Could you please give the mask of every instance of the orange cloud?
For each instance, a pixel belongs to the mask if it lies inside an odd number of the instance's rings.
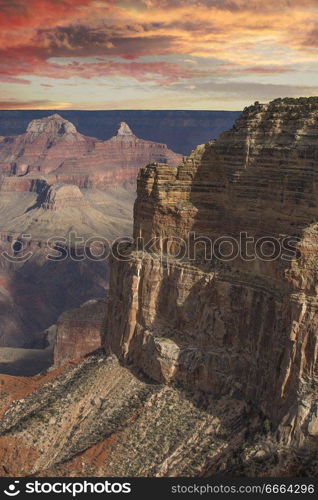
[[[201,0],[197,2],[177,0],[0,0],[0,57],[1,61],[0,78],[2,82],[28,84],[34,76],[65,80],[74,77],[79,79],[124,77],[143,83],[153,82],[159,86],[195,79],[249,75],[253,78],[284,74],[290,72],[297,73],[300,64],[316,62],[318,26],[317,0]]]
[[[0,109],[6,110],[13,109],[41,109],[45,110],[46,109],[50,110],[57,109],[66,109],[70,107],[72,103],[66,103],[58,102],[47,100],[30,100],[26,101],[18,100],[10,99],[12,100],[6,100],[0,101]]]

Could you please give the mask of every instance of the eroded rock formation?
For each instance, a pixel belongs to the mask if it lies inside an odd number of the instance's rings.
[[[132,188],[139,165],[161,157],[175,162],[182,157],[169,151],[165,145],[138,139],[125,123],[121,124],[117,135],[111,141],[102,141],[79,134],[74,125],[57,114],[48,117],[31,121],[25,133],[19,136],[0,138],[0,272],[5,285],[0,286],[0,347],[35,347],[34,340],[39,333],[51,325],[64,310],[78,306],[86,299],[104,296],[107,272],[106,258],[97,263],[88,259],[75,261],[69,258],[64,262],[49,262],[47,256],[52,255],[50,237],[61,238],[70,255],[74,250],[69,235],[73,234],[84,242],[92,238],[102,237],[111,240],[118,237],[131,234],[132,210],[134,195]],[[24,260],[21,256],[32,253],[32,258]],[[6,253],[15,258],[7,260]],[[56,294],[56,290],[61,288],[62,292]],[[97,267],[100,277],[96,278]]]
[[[317,334],[317,247],[318,209],[316,199],[318,144],[318,99],[299,100],[278,100],[266,105],[256,104],[246,109],[230,131],[221,135],[220,139],[198,147],[179,167],[157,164],[141,169],[138,181],[138,196],[135,205],[134,235],[148,241],[156,237],[157,245],[141,253],[137,247],[125,248],[126,257],[119,262],[115,259],[112,264],[106,343],[121,360],[135,365],[154,380],[167,383],[176,382],[206,391],[217,397],[235,391],[241,397],[262,409],[286,441],[314,448],[317,444]],[[298,237],[297,252],[292,258],[290,251],[272,260],[257,254],[251,259],[239,253],[230,259],[205,258],[202,244],[193,254],[190,242],[187,255],[177,257],[175,237],[187,241],[190,231],[215,241],[222,236],[239,241],[240,233],[245,233],[256,241],[263,237],[276,238],[281,244],[285,237]],[[273,251],[265,244],[263,249],[267,256]],[[168,253],[167,240],[171,242]]]
[[[137,138],[126,123],[121,122],[116,135],[108,140],[104,141],[82,135],[76,129],[74,125],[57,114],[31,121],[25,133],[19,136],[5,137],[0,137],[0,172],[4,177],[13,176],[15,180],[4,179],[6,189],[28,190],[31,179],[44,176],[49,184],[59,182],[75,184],[81,188],[96,187],[103,189],[108,189],[115,186],[133,184],[138,170],[141,165],[155,161],[168,162],[172,164],[178,164],[181,160],[182,156],[168,149],[166,145]]]
[[[2,137],[0,144],[0,170],[6,174],[21,176],[34,172],[48,173],[58,167],[66,157],[78,157],[92,149],[96,140],[79,134],[73,124],[63,119],[59,114],[54,114],[45,118],[31,121],[27,128],[26,132],[22,135],[10,137]]]
[[[54,365],[59,366],[70,359],[77,359],[101,347],[101,335],[105,320],[105,302],[101,300],[90,300],[80,307],[62,314],[57,323],[57,328],[56,339],[54,349]]]
[[[49,210],[57,210],[65,208],[83,207],[88,204],[80,190],[78,186],[72,185],[55,184],[47,190],[45,198],[41,205],[44,209]]]
[[[210,111],[146,110],[118,110],[96,111],[62,110],[63,117],[73,123],[82,134],[103,140],[111,138],[119,121],[128,123],[138,136],[149,140],[167,144],[169,148],[186,156],[196,145],[217,137],[222,131],[230,129],[236,118],[240,115],[240,111]],[[0,136],[11,136],[24,133],[30,121],[52,114],[54,111],[36,110],[2,110],[0,114]]]

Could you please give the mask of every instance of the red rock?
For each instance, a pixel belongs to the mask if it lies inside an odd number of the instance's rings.
[[[101,300],[90,300],[84,304],[79,308],[67,311],[61,315],[57,323],[57,329],[56,340],[54,348],[54,366],[59,366],[69,360],[79,358],[101,347],[101,339],[102,329],[105,318],[105,302]]]
[[[138,197],[135,206],[135,235],[148,239],[155,236],[163,252],[160,259],[153,248],[146,248],[143,254],[131,245],[124,245],[125,260],[113,259],[104,346],[112,355],[104,355],[100,350],[65,370],[26,398],[11,404],[0,422],[0,456],[4,465],[2,475],[130,477],[134,476],[209,477],[219,473],[246,477],[317,476],[317,338],[318,328],[317,278],[318,274],[317,199],[318,99],[286,100],[248,107],[232,129],[218,140],[199,147],[178,167],[155,163],[142,169],[138,181]],[[240,255],[226,262],[215,259],[208,261],[200,251],[191,258],[174,256],[164,244],[166,237],[187,237],[191,230],[214,239],[226,235],[235,238],[242,230],[252,236],[299,236],[300,259],[266,261],[258,257],[249,261]],[[59,356],[74,355],[73,345],[87,348],[82,320],[75,313],[62,333]]]
[[[102,295],[105,291],[108,261],[93,262],[85,258],[85,262],[74,262],[69,258],[60,263],[47,262],[46,256],[51,250],[47,243],[49,238],[56,236],[63,238],[69,243],[68,234],[73,232],[85,240],[99,236],[112,240],[123,235],[131,234],[131,217],[133,200],[132,189],[129,194],[123,187],[131,187],[134,183],[139,167],[156,159],[178,163],[181,157],[172,152],[164,145],[136,138],[126,123],[120,124],[118,134],[107,142],[79,134],[73,124],[55,114],[46,118],[32,121],[24,134],[14,137],[0,138],[0,238],[2,250],[14,256],[13,243],[22,239],[25,243],[25,253],[34,253],[29,261],[12,264],[1,257],[1,269],[7,273],[11,283],[6,290],[0,289],[0,347],[30,347],[34,345],[34,336],[55,322],[63,311],[77,306],[87,299]],[[111,188],[116,188],[116,192],[106,192]],[[86,189],[81,192],[79,188],[95,188],[99,189]],[[25,241],[24,235],[29,235]]]
[[[44,174],[53,170],[59,166],[66,157],[77,157],[88,151],[94,147],[95,139],[86,137],[78,133],[72,124],[57,114],[45,118],[31,121],[25,133],[19,136],[3,138],[0,143],[0,170],[7,174],[16,175],[25,175],[31,172],[40,172]]]
[[[0,138],[0,172],[5,176],[14,176],[14,181],[5,179],[3,187],[7,190],[28,190],[31,180],[40,176],[44,178],[51,184],[58,182],[75,184],[81,187],[98,187],[104,189],[120,185],[128,185],[133,183],[140,166],[145,165],[154,161],[167,162],[174,164],[180,163],[182,156],[168,149],[166,145],[137,138],[126,123],[120,122],[117,135],[107,141],[103,141],[78,133],[74,125],[57,114],[30,122],[25,133],[19,136],[7,137]]]

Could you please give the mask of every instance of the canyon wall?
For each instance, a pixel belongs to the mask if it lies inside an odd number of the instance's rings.
[[[175,382],[210,393],[214,397],[231,394],[250,402],[265,413],[285,441],[315,447],[318,435],[317,386],[318,321],[317,316],[317,251],[318,99],[277,100],[265,105],[257,103],[246,109],[230,131],[223,134],[219,139],[200,146],[178,167],[156,164],[141,169],[138,180],[138,193],[135,205],[134,237],[139,239],[135,245],[122,247],[119,257],[112,261],[105,346],[125,363],[132,364],[156,381],[168,383]],[[242,251],[242,244],[232,253],[242,235],[259,243]],[[227,242],[218,241],[218,253],[205,254],[208,242],[225,237]],[[153,243],[141,251],[139,244],[141,240]],[[177,238],[187,241],[186,252],[181,251],[184,247]],[[188,240],[191,232],[201,241]]]

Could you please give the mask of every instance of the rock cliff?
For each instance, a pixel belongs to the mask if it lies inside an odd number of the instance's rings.
[[[317,247],[318,99],[276,100],[269,104],[256,104],[246,109],[230,131],[221,135],[220,139],[198,147],[179,167],[156,164],[141,169],[138,180],[138,192],[135,208],[134,236],[149,244],[142,252],[138,245],[122,248],[120,261],[113,259],[111,271],[106,346],[123,361],[133,364],[154,380],[167,383],[175,382],[210,393],[215,397],[233,393],[261,409],[285,442],[316,449],[318,434],[317,395],[318,324],[317,319]],[[243,234],[254,241],[254,245],[243,248],[241,240]],[[210,241],[218,243],[217,252],[209,253]],[[200,240],[188,239],[191,232]]]
[[[61,312],[80,305],[85,300],[104,295],[107,271],[107,259],[100,259],[99,263],[71,259],[70,255],[76,251],[70,237],[71,233],[82,241],[101,238],[112,240],[131,233],[132,212],[136,177],[140,166],[155,161],[168,161],[173,164],[179,163],[183,157],[166,148],[165,144],[139,139],[125,122],[119,123],[117,135],[106,141],[82,135],[71,122],[55,113],[50,116],[32,120],[28,125],[25,133],[17,136],[0,137],[0,269],[7,286],[0,288],[0,347],[34,347],[34,336],[55,322]],[[45,258],[51,253],[49,240],[53,237],[61,238],[68,249],[68,262],[51,263]],[[32,254],[32,259],[22,262],[22,253]],[[5,253],[18,258],[13,262],[5,258]],[[63,289],[63,293],[55,294],[55,287]],[[96,265],[101,278],[96,279]],[[22,251],[17,252],[15,248],[22,247]],[[52,263],[55,270],[51,276]],[[66,292],[66,282],[70,288]],[[50,288],[54,297],[50,298]],[[26,242],[23,235],[28,235]]]
[[[6,174],[21,176],[34,172],[48,173],[58,167],[66,157],[78,157],[94,148],[95,139],[86,137],[76,131],[74,125],[57,114],[52,115],[41,119],[31,121],[27,128],[26,132],[22,135],[9,137],[2,137],[0,143],[0,170]]]
[[[150,141],[146,141],[135,136],[127,124],[122,121],[118,127],[117,135],[106,141],[96,141],[93,149],[80,157],[66,157],[59,167],[50,173],[49,178],[51,182],[55,179],[62,182],[74,183],[81,187],[99,188],[104,190],[120,186],[135,188],[135,180],[141,164],[145,165],[154,161],[158,161],[175,165],[181,162],[182,156],[168,149],[166,145]]]
[[[91,300],[83,304],[80,308],[64,312],[58,320],[57,324],[56,341],[54,347],[54,366],[59,366],[68,360],[80,358],[89,353],[101,347],[101,335],[105,320],[105,302],[102,300]]]

